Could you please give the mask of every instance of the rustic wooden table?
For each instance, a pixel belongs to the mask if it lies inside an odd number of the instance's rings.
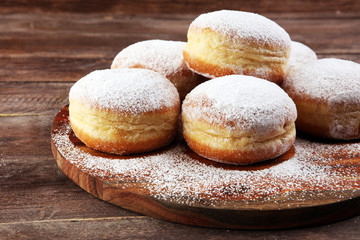
[[[252,231],[203,228],[165,222],[131,212],[98,199],[83,190],[66,177],[58,168],[51,152],[50,143],[51,124],[55,115],[68,101],[68,92],[73,83],[81,77],[94,70],[108,68],[117,52],[128,45],[141,40],[152,39],[186,40],[187,27],[193,19],[201,13],[224,8],[258,12],[276,21],[287,30],[292,39],[305,43],[315,50],[319,57],[335,57],[353,60],[360,63],[360,1],[337,0],[253,1],[220,1],[214,0],[202,1],[198,0],[176,1],[109,1],[51,0],[1,0],[0,5],[0,187],[0,239],[67,238],[80,239],[135,238],[162,239],[193,238],[220,239],[224,238],[273,239],[357,239],[360,235],[360,216],[328,225],[299,229],[268,231]]]

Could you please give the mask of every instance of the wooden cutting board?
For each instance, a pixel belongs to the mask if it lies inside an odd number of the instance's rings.
[[[68,107],[64,107],[55,117],[52,127],[52,151],[59,168],[80,187],[98,198],[129,210],[160,219],[191,225],[211,227],[249,229],[278,229],[326,224],[360,214],[360,141],[344,142],[318,142],[307,139],[297,138],[293,148],[279,158],[249,166],[235,166],[216,163],[200,157],[191,151],[180,137],[167,147],[144,155],[119,156],[96,151],[85,146],[73,133],[68,118]]]

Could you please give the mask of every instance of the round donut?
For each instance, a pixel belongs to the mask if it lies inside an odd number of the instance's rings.
[[[183,100],[188,92],[189,92],[196,86],[207,79],[204,77],[195,73],[188,68],[183,58],[182,52],[186,43],[178,41],[156,40],[145,40],[147,41],[138,42],[127,47],[120,51],[114,59],[111,67],[112,69],[123,68],[143,68],[152,70],[162,74],[170,80],[174,84],[178,91],[180,96],[180,99]]]
[[[293,41],[292,40],[291,48],[291,52],[290,57],[288,62],[287,71],[291,68],[299,65],[306,64],[313,61],[317,60],[317,56],[315,52],[310,48],[304,44],[299,42]]]
[[[109,69],[94,71],[82,78],[73,85],[69,93],[69,117],[72,128],[75,134],[85,145],[100,151],[122,155],[145,152],[153,150],[169,144],[176,135],[180,108],[180,102],[178,93],[176,89],[170,81],[160,74],[150,70],[142,69]]]
[[[318,60],[305,65],[298,66],[290,69],[282,86],[283,88],[295,102],[298,112],[298,116],[296,124],[298,130],[307,134],[323,138],[350,140],[360,138],[360,64],[345,60],[330,58]]]
[[[296,109],[295,105],[286,93],[277,85],[266,80],[250,76],[238,75],[230,75],[210,80],[197,86],[186,97],[182,105],[182,112],[181,116],[183,127],[183,136],[189,147],[199,155],[212,160],[225,163],[243,165],[255,163],[276,157],[288,151],[294,142],[296,133],[295,129]]]
[[[221,10],[200,15],[191,24],[188,30],[187,36],[188,40],[183,52],[184,58],[190,68],[194,71],[207,77],[211,78],[234,74],[249,75],[269,80],[278,84],[282,82],[286,71],[287,64],[291,49],[291,39],[284,29],[274,22],[260,15],[247,12],[227,10]]]

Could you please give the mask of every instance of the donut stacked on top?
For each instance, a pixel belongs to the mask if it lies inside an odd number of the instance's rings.
[[[109,69],[91,73],[77,82],[70,91],[70,122],[76,136],[88,146],[95,149],[120,155],[152,151],[169,144],[178,132],[179,116],[181,110],[181,124],[184,138],[190,148],[196,153],[206,158],[220,162],[234,164],[250,164],[274,158],[288,151],[294,142],[296,134],[295,123],[298,130],[316,136],[340,139],[353,139],[360,138],[360,91],[358,83],[360,79],[360,65],[349,61],[330,59],[318,60],[315,52],[302,43],[292,41],[284,29],[274,22],[258,14],[238,11],[222,10],[201,15],[192,22],[188,30],[188,42],[157,40],[139,42],[129,46],[118,53]]]
[[[189,28],[187,36],[188,40],[187,44],[184,50],[184,57],[190,68],[199,73],[211,78],[234,74],[238,74],[249,75],[265,79],[279,84],[283,81],[291,49],[291,40],[287,32],[277,24],[269,19],[260,15],[253,13],[238,11],[223,10],[200,15],[192,22]]]

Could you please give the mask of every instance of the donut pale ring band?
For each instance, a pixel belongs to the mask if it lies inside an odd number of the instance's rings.
[[[183,52],[184,58],[190,68],[194,71],[207,77],[211,78],[234,74],[250,75],[265,79],[279,84],[283,81],[291,48],[291,41],[289,36],[286,31],[274,22],[262,16],[252,13],[238,11],[222,10],[201,15],[192,22],[188,30],[188,40],[185,48]]]
[[[101,151],[123,155],[127,154],[136,153],[147,152],[166,145],[170,143],[177,133],[177,129],[180,106],[180,102],[178,94],[172,83],[163,76],[153,71],[142,69],[127,69],[111,70],[103,70],[95,71],[84,77],[74,84],[69,93],[69,117],[72,129],[77,137],[87,146]]]
[[[143,68],[152,70],[162,74],[170,80],[174,84],[178,91],[181,99],[185,98],[186,94],[192,90],[196,86],[207,79],[204,77],[195,73],[188,68],[183,58],[182,52],[186,43],[178,41],[154,40],[148,40],[146,41],[138,42],[127,47],[120,51],[114,59],[111,67],[112,69],[121,68]]]
[[[339,139],[347,140],[360,138],[360,64],[344,60],[330,58],[318,60],[311,63],[290,69],[282,86],[284,89],[294,101],[297,107],[298,113],[298,118],[296,122],[297,129],[302,132],[315,136],[324,138]]]
[[[296,67],[303,64],[306,64],[313,61],[317,60],[317,56],[315,52],[310,48],[304,44],[299,42],[293,41],[292,40],[291,48],[291,52],[288,64],[287,69],[288,70],[293,67]]]
[[[192,90],[186,97],[182,105],[182,111],[183,135],[189,147],[198,154],[209,159],[220,162],[245,165],[277,157],[289,150],[295,140],[295,127],[296,111],[295,104],[281,88],[275,84],[265,80],[249,76],[237,75],[232,75],[213,79],[201,84]]]

